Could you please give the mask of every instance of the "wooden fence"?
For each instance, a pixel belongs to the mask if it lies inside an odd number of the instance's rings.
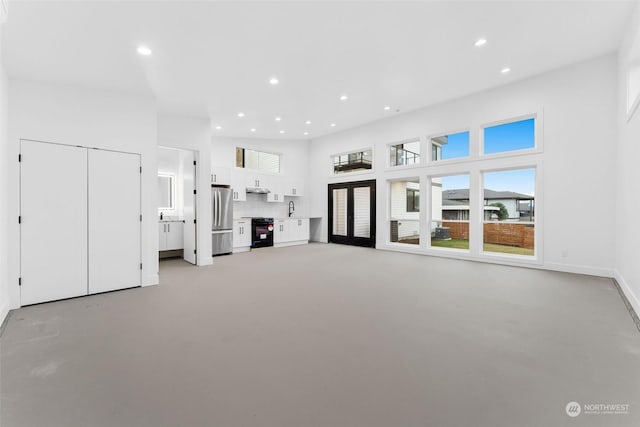
[[[504,222],[502,223],[485,223],[483,226],[483,239],[484,243],[489,243],[513,246],[529,249],[534,249],[535,231],[535,227],[531,224],[510,223]],[[469,222],[459,222],[443,221],[442,226],[450,228],[450,238],[468,240],[469,238]]]

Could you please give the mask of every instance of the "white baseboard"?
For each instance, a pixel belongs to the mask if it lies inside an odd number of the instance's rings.
[[[284,247],[291,246],[308,244],[308,240],[302,240],[300,241],[296,241],[286,242],[274,244],[274,247]]]
[[[640,299],[617,269],[614,272],[614,277],[620,287],[621,290],[634,310],[636,314],[636,316],[640,316]]]
[[[572,265],[556,263],[546,263],[541,266],[542,269],[570,273],[581,274],[600,277],[613,278],[614,276],[614,270],[607,268],[602,268],[579,265]]]
[[[9,307],[8,302],[5,301],[0,307],[0,327],[2,326],[9,312]]]
[[[147,275],[145,279],[142,284],[142,287],[151,286],[159,284],[159,275],[157,274],[153,274],[151,275]]]
[[[203,266],[212,265],[213,263],[213,257],[209,256],[204,256],[206,257],[198,257],[198,261],[197,266]]]
[[[233,253],[238,253],[249,252],[251,248],[248,246],[244,247],[238,247],[233,249]]]

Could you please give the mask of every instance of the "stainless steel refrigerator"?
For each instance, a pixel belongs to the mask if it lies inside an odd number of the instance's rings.
[[[233,211],[232,190],[229,188],[212,186],[213,215],[212,234],[212,256],[231,253],[233,249]]]

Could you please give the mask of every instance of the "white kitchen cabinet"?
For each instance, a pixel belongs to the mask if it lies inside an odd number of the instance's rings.
[[[275,245],[282,243],[286,243],[290,241],[290,220],[286,219],[278,219],[274,221],[274,231],[273,240]]]
[[[268,181],[269,185],[267,188],[271,191],[267,195],[267,202],[284,203],[284,187],[282,184],[282,178],[279,176],[271,176]]]
[[[288,180],[286,185],[284,189],[284,195],[287,196],[303,196],[304,194],[304,186],[302,182],[295,180]]]
[[[268,175],[259,174],[248,172],[245,176],[246,187],[269,188],[271,184],[271,177]]]
[[[233,237],[233,252],[241,252],[249,250],[252,242],[251,227],[251,220],[234,220]]]
[[[211,184],[222,185],[230,185],[232,176],[230,169],[222,167],[213,167],[211,173]]]
[[[308,243],[309,237],[309,218],[286,218],[284,219],[276,219],[274,222],[274,246],[287,246]]]
[[[245,175],[240,172],[236,172],[233,176],[231,182],[232,193],[232,197],[233,201],[246,201],[246,190]]]
[[[181,221],[163,221],[159,223],[159,251],[184,249],[184,223]]]

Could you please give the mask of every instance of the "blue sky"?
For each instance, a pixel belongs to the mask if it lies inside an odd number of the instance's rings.
[[[531,148],[535,147],[535,121],[534,118],[490,127],[484,128],[484,154],[491,154],[508,151]]]
[[[469,131],[448,135],[447,144],[443,146],[442,151],[442,159],[444,160],[469,156]]]
[[[522,169],[517,170],[494,172],[488,172],[484,174],[484,188],[499,191],[511,191],[531,195],[535,194],[535,169]],[[469,189],[469,175],[459,175],[453,176],[442,177],[443,190],[458,189]]]

